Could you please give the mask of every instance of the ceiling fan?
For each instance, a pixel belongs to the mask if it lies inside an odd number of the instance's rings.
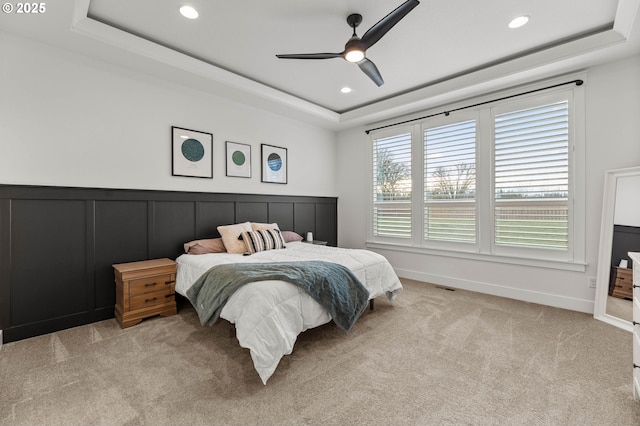
[[[347,22],[353,29],[353,36],[346,42],[344,51],[340,53],[318,53],[296,54],[277,54],[277,58],[290,59],[328,59],[341,57],[347,61],[358,64],[359,68],[378,86],[382,85],[384,81],[376,65],[365,56],[366,50],[372,46],[378,41],[394,26],[419,4],[419,0],[406,0],[406,1],[366,31],[362,38],[358,37],[356,33],[356,28],[362,21],[362,16],[359,14],[352,14],[347,17]]]

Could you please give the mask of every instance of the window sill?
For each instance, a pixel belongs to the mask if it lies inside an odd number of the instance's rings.
[[[453,250],[425,248],[389,243],[366,241],[366,249],[376,249],[430,255],[487,262],[527,266],[531,266],[541,268],[554,269],[578,272],[586,272],[586,263],[582,262],[568,261],[548,259],[537,259],[503,255],[491,254]]]

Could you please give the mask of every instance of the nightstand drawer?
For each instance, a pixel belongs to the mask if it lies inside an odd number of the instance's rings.
[[[169,291],[164,291],[148,293],[130,297],[130,310],[133,311],[140,309],[151,307],[154,307],[166,304],[171,304],[175,302],[175,293],[171,290]]]
[[[617,271],[617,278],[630,281],[633,279],[633,270],[629,268],[617,268],[616,273]]]
[[[162,275],[147,277],[135,280],[131,280],[129,283],[129,289],[130,295],[134,295],[164,290],[168,288],[172,288],[175,283],[175,276],[171,274]]]
[[[633,277],[632,276],[632,269],[616,267],[616,274],[612,296],[622,298],[626,298],[630,299],[633,297],[632,286]]]

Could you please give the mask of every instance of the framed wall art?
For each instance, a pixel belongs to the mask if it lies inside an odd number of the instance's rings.
[[[226,141],[226,176],[251,178],[251,145],[228,141]]]
[[[285,148],[263,144],[261,145],[262,169],[262,182],[287,184],[287,149]]]
[[[213,155],[212,151],[213,145],[213,137],[211,133],[202,132],[178,127],[172,126],[172,176],[181,176],[205,178],[213,178]]]

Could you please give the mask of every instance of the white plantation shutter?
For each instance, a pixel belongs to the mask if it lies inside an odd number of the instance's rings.
[[[374,207],[374,235],[378,236],[408,238],[412,236],[411,227],[411,206],[391,205],[378,205]]]
[[[455,242],[475,243],[476,239],[475,171],[476,151],[476,120],[469,120],[460,122],[424,129],[424,239]]]
[[[411,132],[373,139],[373,235],[378,237],[411,238],[412,234],[412,216],[411,193],[412,189],[411,174]]]
[[[568,100],[495,115],[494,125],[494,193],[495,197],[494,218],[495,230],[494,241],[497,246],[507,246],[567,250],[568,246],[569,212],[568,206],[569,188],[569,109]]]
[[[506,263],[542,266],[583,272],[586,259],[585,242],[585,174],[585,94],[583,85],[564,88],[559,84],[514,95],[499,97],[489,101],[482,97],[479,103],[443,111],[425,111],[426,116],[370,130],[373,163],[371,217],[367,244],[378,248]]]

